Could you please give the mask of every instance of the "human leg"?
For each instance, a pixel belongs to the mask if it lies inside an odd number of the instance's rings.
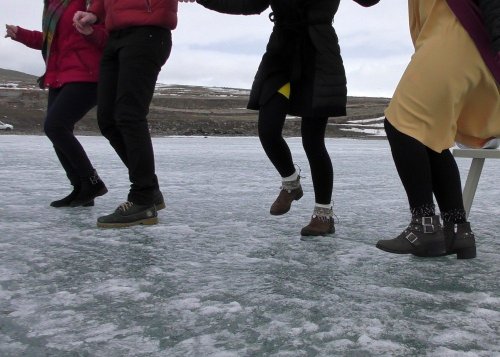
[[[331,160],[325,145],[325,134],[328,118],[305,117],[302,120],[301,128],[302,142],[310,167],[314,190],[316,203],[310,223],[301,230],[301,235],[306,236],[313,236],[330,234],[335,232],[331,199],[333,187],[333,169]]]
[[[411,254],[426,256],[436,256],[444,254],[445,250],[444,236],[439,218],[435,213],[435,208],[433,200],[433,183],[431,166],[426,147],[414,138],[400,132],[390,124],[388,120],[384,120],[385,127],[395,165],[398,173],[407,195],[412,216],[410,225],[395,239],[377,241],[377,248],[393,253],[402,254]]]
[[[112,214],[98,218],[98,227],[122,227],[137,224],[153,224],[157,222],[157,210],[165,207],[155,171],[154,154],[147,118],[159,71],[169,56],[171,47],[171,35],[169,31],[158,27],[139,27],[122,30],[117,36],[115,45],[120,49],[117,54],[119,63],[116,81],[116,91],[113,111],[113,123],[107,127],[109,139],[113,146],[127,166],[131,183],[131,187],[126,204],[120,205]],[[111,136],[116,133],[116,137]]]
[[[276,93],[267,103],[263,105],[259,112],[258,129],[259,138],[266,154],[282,178],[282,186],[279,194],[277,198],[270,208],[271,215],[281,215],[288,212],[294,200],[298,200],[302,197],[303,193],[300,183],[300,177],[295,168],[290,150],[282,135],[282,131],[284,125],[289,104],[288,99],[282,93]]]
[[[119,38],[117,34],[111,33],[109,39],[102,56],[100,66],[100,74],[98,86],[98,94],[97,119],[100,130],[103,136],[107,139],[127,168],[128,162],[125,144],[121,133],[117,125],[115,115],[115,103],[117,99],[117,90],[120,66],[119,59]]]
[[[441,153],[437,153],[429,149],[428,152],[432,170],[433,182],[433,189],[440,211],[443,224],[443,228],[446,245],[446,254],[457,254],[457,258],[462,259],[468,259],[476,257],[476,252],[475,237],[467,220],[466,214],[463,203],[462,190],[459,171],[455,159],[449,150],[445,150]]]
[[[75,123],[79,121],[96,103],[96,83],[69,83],[60,88],[49,90],[49,95],[47,115],[44,124],[44,131],[53,144],[57,155],[71,183],[75,188],[71,194],[63,199],[50,203],[55,207],[87,205],[93,204],[93,199],[107,192],[106,188],[97,175],[84,149],[73,133]],[[89,186],[87,190],[82,190],[82,186]],[[91,182],[96,182],[92,186]]]

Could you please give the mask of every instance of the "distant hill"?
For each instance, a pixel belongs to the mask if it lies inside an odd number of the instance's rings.
[[[5,69],[0,69],[0,85],[8,83],[16,83],[23,87],[36,86],[37,77],[32,75],[21,72]]]
[[[249,93],[246,89],[157,84],[148,119],[152,136],[177,135],[198,135],[253,136],[257,135],[257,113],[246,109]],[[38,89],[35,76],[11,70],[0,69],[0,120],[15,126],[11,133],[26,134],[43,134],[43,120],[46,109],[47,91]],[[378,137],[383,134],[382,124],[383,120],[383,112],[389,101],[389,98],[349,97],[347,108],[348,115],[344,117],[330,118],[326,135],[330,137]],[[89,135],[99,135],[94,109],[82,120],[77,125],[75,129],[78,134]],[[284,136],[300,136],[300,118],[289,117],[285,123]]]

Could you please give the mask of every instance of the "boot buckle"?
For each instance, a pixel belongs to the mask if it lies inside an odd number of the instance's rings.
[[[424,224],[423,227],[423,233],[426,234],[434,233],[435,231],[434,225],[431,224],[431,225]]]
[[[416,245],[417,239],[418,241],[418,236],[416,235],[412,232],[409,233],[409,234],[404,237],[413,245]]]
[[[424,234],[434,233],[435,232],[435,228],[433,222],[433,217],[422,217],[422,221],[423,231]]]

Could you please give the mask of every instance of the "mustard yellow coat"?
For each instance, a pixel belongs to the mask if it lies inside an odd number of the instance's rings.
[[[481,147],[490,137],[500,137],[500,92],[499,87],[483,60],[474,43],[448,6],[446,0],[409,0],[409,9],[410,29],[415,51],[408,66],[399,83],[385,114],[390,123],[400,131],[418,140],[436,152],[440,152],[453,146],[456,141],[471,147]]]

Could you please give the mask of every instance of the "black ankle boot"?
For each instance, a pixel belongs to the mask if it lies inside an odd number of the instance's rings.
[[[471,259],[476,257],[476,251],[475,236],[470,227],[470,223],[468,222],[453,224],[455,223],[445,222],[443,229],[445,235],[446,247],[446,255],[456,254],[458,259]]]
[[[77,196],[70,204],[71,207],[84,206],[88,206],[93,205],[94,198],[101,196],[107,193],[108,191],[105,185],[99,177],[95,171],[93,175],[86,178],[81,181],[81,186]]]
[[[72,201],[76,198],[80,189],[80,186],[75,185],[71,193],[65,197],[59,200],[51,201],[50,206],[58,208],[63,207],[68,207],[70,206]]]
[[[433,257],[445,255],[446,251],[445,239],[438,215],[429,217],[413,218],[409,226],[396,238],[388,240],[381,240],[377,242],[376,247],[387,252],[398,254],[411,254],[422,257]]]

